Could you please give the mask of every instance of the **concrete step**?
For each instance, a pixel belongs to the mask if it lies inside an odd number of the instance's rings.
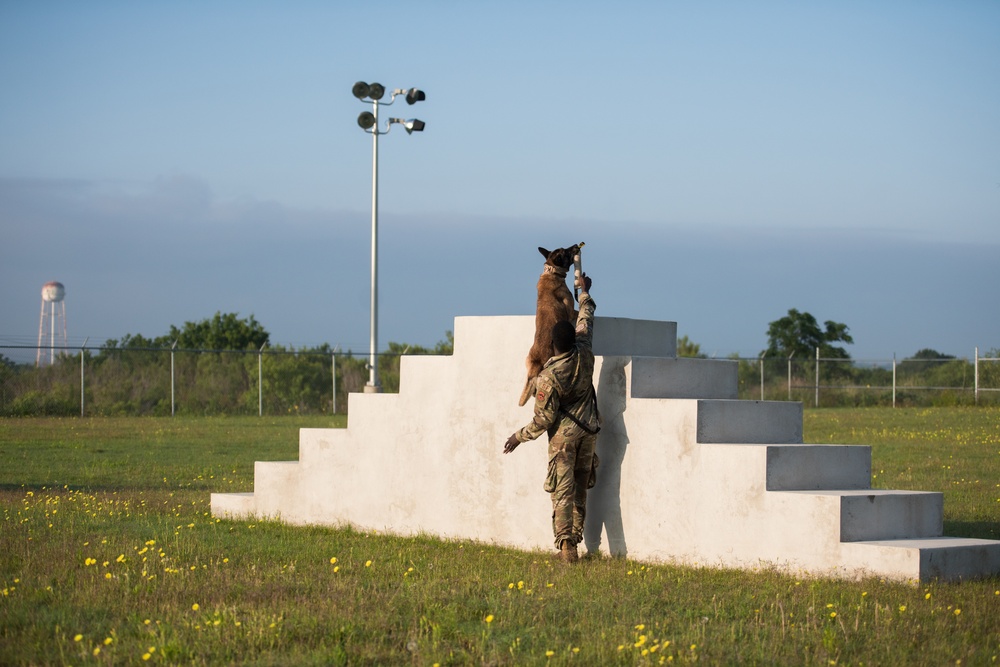
[[[688,358],[633,357],[631,375],[631,396],[635,398],[722,399],[736,399],[738,395],[738,361]]]
[[[851,490],[869,489],[871,485],[871,450],[870,446],[848,445],[774,444],[767,445],[766,460],[766,490],[771,491],[840,489]]]
[[[697,421],[697,443],[793,444],[802,442],[802,403],[794,402],[702,399],[698,400]]]
[[[868,489],[853,490],[785,491],[780,493],[799,494],[816,497],[839,498],[840,524],[840,542],[854,542],[933,538],[943,536],[943,493],[932,492]]]
[[[943,537],[932,538],[861,541],[843,545],[843,552],[847,560],[845,564],[856,569],[890,573],[893,567],[898,573],[919,581],[939,580],[952,581],[975,579],[994,576],[1000,571],[1000,541],[969,538]]]
[[[290,501],[293,493],[298,487],[299,461],[256,461],[254,475],[254,490],[257,517],[266,518],[280,518],[282,501]]]
[[[253,492],[246,493],[211,493],[211,505],[213,516],[217,516],[227,518],[234,518],[251,517],[255,515],[256,511],[256,507]]]

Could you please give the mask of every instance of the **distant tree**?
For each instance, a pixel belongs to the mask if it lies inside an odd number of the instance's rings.
[[[835,346],[834,343],[842,342],[852,344],[853,340],[848,331],[847,325],[827,320],[824,324],[825,328],[821,329],[814,316],[807,312],[800,312],[794,308],[789,310],[786,316],[770,323],[768,330],[768,346],[765,355],[787,357],[794,352],[795,356],[799,358],[814,356],[818,347],[822,358],[850,359],[850,355],[841,347]]]
[[[440,355],[451,355],[454,351],[454,336],[453,331],[449,330],[445,332],[446,339],[437,343],[432,353]]]
[[[438,342],[433,349],[417,345],[389,342],[387,352],[380,355],[379,364],[380,381],[384,392],[398,392],[400,377],[400,357],[404,355],[449,355],[453,353],[454,341],[453,331],[446,331],[446,340]]]
[[[178,348],[185,349],[236,350],[259,349],[269,341],[269,334],[260,323],[256,321],[252,313],[248,318],[239,319],[237,314],[217,312],[211,319],[206,319],[199,322],[186,322],[181,329],[171,325],[167,338],[171,341],[177,341]]]
[[[910,358],[917,360],[942,360],[955,359],[955,355],[950,355],[944,354],[932,349],[926,348],[918,351]]]
[[[944,354],[932,349],[925,348],[920,350],[911,357],[904,359],[898,366],[899,381],[919,385],[943,387],[968,387],[974,382],[974,367],[966,361],[958,360],[955,356]]]
[[[691,341],[687,335],[684,335],[677,340],[676,354],[679,357],[706,358],[707,355],[701,352],[700,345]]]
[[[153,339],[146,338],[140,334],[127,334],[121,339],[109,339],[105,342],[104,347],[112,349],[143,348],[150,348],[169,346],[165,336],[163,336]]]

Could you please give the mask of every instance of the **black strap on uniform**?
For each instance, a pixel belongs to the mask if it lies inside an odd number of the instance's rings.
[[[559,412],[566,416],[578,426],[589,434],[593,435],[599,433],[601,429],[600,424],[600,418],[599,411],[597,412],[598,416],[598,425],[596,429],[592,429],[583,423],[576,417],[565,409],[565,408],[560,405]],[[595,412],[596,410],[596,394],[592,384],[591,387],[591,398],[595,404]]]

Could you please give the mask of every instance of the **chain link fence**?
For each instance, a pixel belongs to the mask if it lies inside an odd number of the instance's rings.
[[[0,415],[149,415],[168,416],[176,414],[231,415],[333,414],[346,411],[347,393],[361,391],[368,378],[367,359],[348,353],[326,353],[268,350],[246,351],[122,348],[81,348],[74,353],[61,348],[46,364],[10,363],[9,358],[29,348],[0,347]],[[383,386],[388,392],[398,389],[398,355],[382,355],[379,360]]]
[[[809,406],[824,407],[992,405],[1000,405],[1000,350],[992,350],[983,357],[977,347],[971,360],[961,358],[861,360],[815,357],[809,358],[788,358],[762,357],[755,359],[740,359],[740,394],[742,398],[800,401]]]
[[[275,350],[222,351],[149,348],[82,348],[75,350],[41,348],[48,363],[12,363],[11,358],[36,358],[36,346],[0,346],[0,415],[256,415],[323,414],[346,413],[348,393],[362,391],[369,377],[367,358],[345,353]],[[897,406],[1000,405],[1000,350],[980,356],[977,348],[974,359],[918,359],[865,361],[816,358],[732,358],[739,363],[739,398],[800,401],[809,406]],[[378,363],[383,392],[399,391],[399,354],[381,354]]]

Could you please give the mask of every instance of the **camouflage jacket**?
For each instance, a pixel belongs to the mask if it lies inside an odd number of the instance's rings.
[[[520,443],[538,438],[542,433],[548,432],[550,438],[563,426],[572,426],[580,431],[566,412],[593,432],[599,428],[596,400],[592,384],[595,360],[592,349],[594,312],[597,305],[586,292],[580,294],[580,307],[576,327],[576,344],[574,350],[551,357],[535,380],[535,399],[534,416],[531,422],[515,434]]]

